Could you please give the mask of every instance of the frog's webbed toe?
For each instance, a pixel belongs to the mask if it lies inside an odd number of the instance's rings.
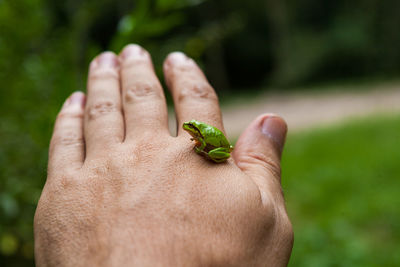
[[[213,161],[217,163],[221,163],[226,161],[228,159],[226,158],[222,159],[210,159]]]
[[[209,158],[209,157],[208,153],[203,150],[200,148],[196,146],[195,145],[194,149],[196,153],[204,156],[208,158]]]

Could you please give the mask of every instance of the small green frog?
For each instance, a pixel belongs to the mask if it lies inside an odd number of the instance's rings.
[[[233,149],[233,147],[226,138],[224,134],[217,128],[212,126],[195,120],[191,120],[191,121],[183,123],[183,129],[187,131],[192,137],[191,140],[196,140],[195,151],[200,154],[213,161],[218,163],[223,162],[230,157],[230,153]]]

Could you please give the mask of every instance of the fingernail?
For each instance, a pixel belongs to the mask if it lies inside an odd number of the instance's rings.
[[[121,55],[123,59],[134,58],[145,58],[147,55],[144,49],[138,45],[134,44],[130,44],[124,48],[121,54]]]
[[[69,99],[69,104],[67,104],[71,106],[74,105],[80,105],[78,106],[83,107],[85,102],[85,95],[81,92],[76,92],[72,94]]]
[[[269,138],[278,145],[278,146],[282,151],[285,140],[287,129],[286,123],[279,117],[274,115],[268,115],[263,121],[261,130],[263,134]]]
[[[189,63],[190,60],[189,59],[184,53],[180,52],[174,52],[170,54],[168,58],[171,63],[176,64],[185,64]]]
[[[117,66],[118,64],[117,58],[116,57],[114,53],[110,52],[103,52],[99,57],[97,61],[99,66],[104,67],[111,67],[113,68]]]

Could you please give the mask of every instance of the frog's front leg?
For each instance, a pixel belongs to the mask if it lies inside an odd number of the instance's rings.
[[[203,153],[207,154],[204,150],[207,144],[206,143],[203,138],[199,138],[195,141],[197,141],[197,143],[195,147],[194,146],[195,151],[199,154],[205,154]]]
[[[208,157],[215,162],[219,163],[224,161],[230,157],[230,149],[225,148],[221,147],[220,148],[216,148],[208,152]]]

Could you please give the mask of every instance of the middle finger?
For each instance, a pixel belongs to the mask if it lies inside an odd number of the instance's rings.
[[[169,133],[168,126],[167,108],[164,94],[160,83],[155,74],[149,53],[139,46],[131,44],[124,48],[120,56],[123,107],[126,125],[126,135],[125,140],[134,139],[146,131],[153,131]]]

